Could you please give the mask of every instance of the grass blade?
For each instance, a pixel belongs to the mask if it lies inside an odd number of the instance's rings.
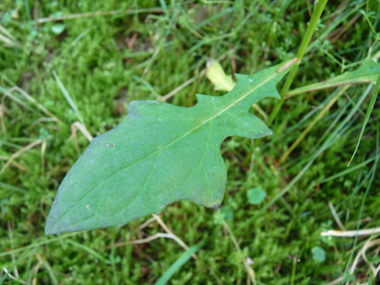
[[[27,245],[27,246],[20,247],[12,250],[6,251],[4,251],[0,253],[0,257],[6,256],[14,254],[28,250],[33,249],[33,248],[48,244],[73,236],[74,236],[80,233],[73,233],[62,236],[59,236],[55,238],[46,238],[48,237],[41,238],[41,241]]]
[[[293,67],[288,76],[281,90],[281,101],[278,101],[275,106],[270,115],[268,121],[268,125],[271,125],[273,121],[281,107],[284,100],[285,100],[285,96],[288,92],[297,72],[299,66],[301,62],[306,51],[315,29],[321,16],[327,2],[327,0],[321,0],[316,5],[311,18],[304,37],[302,41],[299,49],[296,56],[300,60]]]
[[[74,246],[82,249],[86,251],[90,254],[94,256],[94,257],[99,259],[100,260],[105,263],[107,262],[106,258],[92,249],[84,245],[69,239],[65,241]]]
[[[278,200],[282,197],[294,186],[296,182],[302,178],[304,174],[310,167],[320,154],[332,145],[334,141],[334,139],[338,134],[347,124],[352,118],[357,111],[360,106],[368,95],[371,89],[371,86],[369,86],[359,100],[353,109],[349,113],[340,125],[332,132],[328,138],[314,155],[308,163],[287,186],[278,193],[258,211],[255,215],[259,216]]]
[[[286,152],[284,153],[280,159],[279,163],[282,164],[291,153],[298,145],[314,126],[314,125],[318,123],[319,121],[325,114],[335,103],[344,93],[347,89],[348,89],[349,85],[347,85],[341,89],[334,98],[331,99],[331,100],[325,107],[318,115],[306,128],[302,133]]]
[[[181,257],[176,260],[164,274],[159,278],[155,284],[156,285],[162,285],[166,284],[178,269],[190,259],[193,254],[197,252],[200,248],[204,246],[204,242],[201,242],[196,245],[189,248]]]
[[[357,151],[359,146],[365,129],[373,109],[379,92],[380,86],[380,74],[377,79],[376,83],[371,99],[370,103],[367,110],[366,114],[358,141],[353,154],[347,166],[349,166],[353,159]]]
[[[84,125],[84,123],[83,119],[78,110],[75,103],[74,102],[68,92],[59,78],[55,72],[54,70],[53,73],[53,74],[57,82],[57,83],[61,90],[64,96],[68,102],[69,104],[76,114],[80,122]]]
[[[336,174],[330,177],[326,178],[321,181],[318,182],[321,183],[325,183],[332,180],[336,179],[340,177],[348,174],[361,168],[365,166],[371,162],[379,158],[376,156],[373,157],[351,168]]]

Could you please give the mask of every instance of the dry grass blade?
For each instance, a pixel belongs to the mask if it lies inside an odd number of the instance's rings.
[[[16,41],[16,38],[14,38],[1,24],[0,27],[0,32],[4,34],[5,36],[14,41]]]
[[[16,91],[23,96],[28,100],[36,105],[42,112],[50,117],[54,118],[56,121],[61,122],[58,118],[43,106],[37,102],[34,98],[25,92],[25,91],[18,87],[13,87],[3,93],[13,99],[12,92],[15,91]]]
[[[20,279],[15,277],[16,276],[11,275],[5,267],[3,267],[3,270],[7,276],[13,280],[22,284],[27,284],[26,282]]]
[[[47,117],[44,117],[40,118],[33,122],[28,128],[28,130],[29,130],[36,126],[38,123],[43,122],[54,122],[57,120],[54,118],[49,118],[51,117],[45,118]]]
[[[355,258],[353,263],[351,267],[350,273],[353,274],[357,267],[359,263],[361,258],[368,264],[369,264],[373,274],[376,276],[380,269],[380,266],[376,268],[375,267],[372,263],[369,263],[367,258],[366,257],[365,252],[371,247],[375,245],[380,244],[380,239],[375,240],[369,241],[368,241],[358,253]]]
[[[45,171],[45,161],[44,154],[45,156],[46,147],[47,145],[46,140],[43,140],[41,147],[41,159],[42,173],[46,172]]]
[[[380,265],[377,267],[374,266],[373,263],[369,262],[369,261],[366,255],[366,252],[369,248],[374,246],[380,244],[380,239],[375,239],[377,240],[368,241],[363,247],[362,252],[363,260],[368,264],[369,264],[373,274],[373,276],[377,276],[377,275],[380,270]]]
[[[253,270],[249,265],[247,261],[244,257],[239,245],[236,239],[226,221],[224,224],[223,224],[230,236],[234,244],[236,251],[239,252],[240,255],[243,263],[253,284],[256,284],[255,275],[255,274]]]
[[[159,233],[145,239],[141,239],[136,241],[118,243],[124,245],[132,243],[143,243],[142,241],[150,242],[151,241],[159,237],[163,237],[170,238],[174,239],[180,246],[186,250],[189,250],[189,247],[179,238],[174,234],[172,232],[168,227],[162,220],[158,215],[152,214],[153,217],[144,222],[143,224],[139,226],[137,231],[140,236],[140,234],[142,229],[146,227],[154,221],[157,221],[166,232],[168,234]],[[212,269],[210,269],[211,273],[217,282],[218,284],[223,285],[223,283],[218,277]],[[196,254],[195,253],[191,255],[195,260],[198,258]]]
[[[6,110],[5,111],[5,106],[6,105],[2,104],[0,106],[0,118],[1,128],[3,133],[6,133],[6,129],[4,121],[4,117]],[[4,102],[4,100],[1,101]]]
[[[34,268],[34,273],[36,276],[40,268],[43,263],[42,259],[38,254],[37,256],[38,262]],[[37,278],[35,275],[32,280],[32,284],[35,285],[37,284]]]
[[[53,272],[51,267],[46,260],[44,261],[42,257],[37,253],[35,253],[35,255],[38,260],[38,269],[42,264],[45,267],[49,274],[53,285],[57,285],[58,283],[58,282]],[[36,274],[37,276],[37,271]]]
[[[21,44],[18,42],[16,38],[11,35],[1,24],[0,27],[0,41],[2,41],[3,42],[5,47],[21,48]]]
[[[26,171],[26,168],[22,165],[21,164],[14,161],[12,161],[11,164],[18,168],[21,171]],[[0,160],[9,160],[9,157],[5,156],[1,156],[0,154]]]
[[[85,137],[91,142],[93,138],[92,136],[85,126],[79,122],[74,122],[71,126],[73,137],[75,133],[75,138],[77,130],[80,130]]]
[[[47,18],[44,18],[38,19],[38,23],[42,23],[54,21],[58,21],[74,19],[90,17],[103,16],[108,16],[122,14],[128,15],[129,14],[150,13],[162,13],[164,9],[155,8],[151,8],[149,9],[139,9],[115,10],[109,11],[103,12],[105,11],[100,11],[92,13],[87,13],[75,14],[59,17],[53,17],[51,16]]]
[[[152,218],[147,221],[143,224],[144,226],[145,227],[153,221],[155,220],[159,223],[162,228],[166,231],[166,234],[162,233],[158,233],[154,235],[144,239],[141,239],[137,240],[118,243],[115,244],[115,247],[118,247],[131,244],[137,244],[146,243],[161,237],[174,239],[183,249],[188,250],[189,250],[189,247],[179,238],[174,234],[172,232],[167,226],[161,219],[160,217],[154,214],[153,215],[153,220],[152,219]],[[198,257],[194,254],[192,256],[195,260]],[[138,228],[143,228],[142,225]],[[111,248],[112,247],[107,247],[107,249]]]
[[[153,217],[160,225],[166,232],[168,234],[172,235],[176,237],[176,239],[175,239],[179,245],[187,251],[189,248],[183,241],[174,234],[173,233],[161,219],[158,215],[152,214]],[[192,254],[192,257],[195,259],[197,259],[197,256],[194,254]]]
[[[111,249],[112,247],[116,247],[115,248],[133,244],[141,244],[148,243],[154,240],[162,237],[172,239],[179,243],[181,242],[179,238],[176,236],[172,234],[162,233],[156,233],[154,235],[144,239],[135,240],[123,242],[116,243],[112,246],[108,246],[104,248],[108,250]]]
[[[6,129],[7,130],[5,125],[4,118],[5,114],[8,113],[6,109],[5,102],[6,99],[9,98],[12,100],[13,100],[25,108],[25,110],[28,110],[32,112],[36,112],[35,110],[18,98],[10,93],[10,92],[6,90],[0,86],[0,90],[4,95],[2,96],[1,103],[0,112],[1,124],[3,133],[6,133]]]
[[[138,227],[137,232],[141,232],[142,230],[148,226],[157,219],[153,218],[155,217],[153,217],[149,219],[142,224]]]
[[[158,215],[154,214],[152,214],[153,218],[158,222],[165,231],[166,232],[169,234],[173,234],[173,233],[168,227],[161,219]]]
[[[324,284],[325,285],[332,285],[339,284],[346,278],[344,277],[340,277],[335,280],[331,282]]]
[[[18,151],[12,155],[5,165],[3,167],[0,172],[0,175],[4,172],[7,167],[12,163],[12,161],[23,153],[32,148],[42,143],[42,139],[40,139],[36,141],[31,143]]]
[[[331,44],[335,42],[340,39],[345,32],[358,20],[361,15],[359,12],[355,17],[351,19],[348,23],[338,30],[333,34],[328,36],[325,40],[329,40]],[[329,39],[330,38],[332,39]]]
[[[77,152],[79,153],[80,152],[77,137],[77,130],[80,130],[84,136],[88,139],[89,142],[91,142],[93,138],[92,136],[87,129],[82,123],[78,122],[74,122],[71,126],[71,130],[72,136],[74,140]]]
[[[331,211],[336,222],[342,231],[346,231],[346,230],[337,214],[333,205],[330,201],[328,204]]]
[[[380,239],[375,239],[377,240],[367,241],[363,247],[357,254],[355,258],[351,267],[350,272],[352,274],[354,273],[361,259],[363,259],[370,267],[374,276],[377,276],[377,274],[380,270],[380,266],[376,267],[370,262],[368,260],[366,256],[366,252],[369,248],[374,246],[380,244]],[[324,285],[332,285],[339,284],[346,278],[344,277],[340,277],[333,281],[326,284]],[[349,284],[349,281],[348,283],[345,284]]]
[[[380,228],[373,228],[369,229],[360,230],[346,231],[340,231],[330,230],[326,232],[322,232],[321,235],[322,236],[327,236],[346,237],[367,236],[374,234],[380,233]]]

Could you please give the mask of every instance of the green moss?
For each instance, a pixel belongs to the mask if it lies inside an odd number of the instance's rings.
[[[176,12],[173,17],[172,1],[166,1],[167,12],[88,17],[36,25],[29,19],[28,14],[33,18],[35,1],[24,2],[10,1],[0,4],[0,23],[22,44],[20,49],[4,47],[0,41],[0,88],[11,89],[13,82],[56,116],[61,122],[45,120],[48,116],[18,92],[11,93],[24,102],[26,107],[9,98],[4,99],[6,111],[4,117],[5,132],[0,128],[0,168],[4,167],[10,156],[22,148],[42,137],[46,142],[43,169],[41,157],[41,144],[18,156],[0,177],[0,264],[13,275],[16,267],[21,280],[29,282],[35,277],[38,284],[93,284],[153,284],[184,251],[174,240],[161,238],[145,244],[114,247],[118,243],[147,237],[164,231],[155,221],[140,233],[137,228],[150,217],[140,219],[120,228],[113,228],[57,237],[45,237],[43,233],[46,217],[60,183],[68,170],[88,144],[87,139],[78,131],[79,153],[71,136],[71,125],[78,119],[63,95],[52,73],[56,72],[75,103],[90,134],[96,136],[114,127],[124,119],[127,104],[134,99],[156,99],[158,94],[164,96],[194,76],[194,82],[179,91],[169,102],[183,106],[193,106],[196,102],[195,93],[220,95],[205,77],[199,77],[207,57],[224,58],[221,63],[227,73],[252,73],[293,57],[296,53],[310,19],[306,1],[293,1],[274,23],[273,19],[285,1],[252,1],[205,4],[194,2],[176,2]],[[352,172],[327,182],[322,181],[345,170],[354,149],[364,117],[359,111],[335,137],[331,146],[322,153],[282,199],[263,212],[260,205],[250,205],[247,198],[247,190],[258,187],[267,193],[263,206],[268,203],[296,177],[348,114],[367,86],[353,86],[310,131],[282,166],[278,166],[278,160],[319,112],[332,89],[297,96],[285,101],[274,128],[275,136],[254,141],[235,137],[227,139],[221,148],[228,170],[227,191],[222,209],[217,212],[184,201],[167,208],[162,219],[189,247],[204,239],[207,243],[197,254],[198,260],[189,260],[171,279],[170,284],[217,284],[213,273],[225,284],[246,284],[247,272],[230,237],[223,227],[223,218],[227,220],[244,256],[252,259],[257,280],[263,284],[290,284],[295,255],[299,261],[295,269],[294,284],[322,284],[344,276],[363,283],[368,277],[368,265],[359,266],[351,277],[347,272],[357,252],[368,238],[356,242],[351,238],[321,238],[321,230],[339,229],[328,205],[330,201],[347,230],[355,230],[361,218],[360,228],[379,227],[379,176],[374,161]],[[379,49],[366,20],[359,17],[351,27],[347,26],[360,9],[366,9],[366,1],[357,1],[337,12],[339,1],[329,1],[313,43],[300,67],[293,88],[322,81],[342,72],[341,64],[358,63],[367,56],[370,44],[373,56]],[[164,1],[53,1],[41,0],[38,6],[38,18],[44,18],[58,12],[67,15],[90,12],[160,7]],[[351,168],[379,154],[379,99]],[[313,250],[316,246],[324,249],[327,258],[321,264],[313,260]],[[79,243],[95,251],[108,262],[103,262],[88,252],[71,244],[67,240]],[[260,106],[269,114],[276,101],[267,99]],[[54,34],[50,29],[57,24],[63,24],[66,28],[60,35]],[[377,1],[370,1],[369,10],[379,14]],[[36,275],[34,270],[39,256],[45,261]],[[360,213],[365,190],[370,184],[372,174],[374,178]],[[14,282],[7,277],[0,277],[0,283],[6,284]],[[12,10],[18,9],[18,18],[9,17]],[[332,40],[344,27],[348,27],[336,40]],[[369,100],[359,108],[365,113]],[[373,26],[377,25],[375,14],[371,19]],[[265,8],[260,2],[273,6]],[[336,119],[336,124],[326,133]]]

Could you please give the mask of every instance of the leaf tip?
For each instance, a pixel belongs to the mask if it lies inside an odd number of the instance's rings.
[[[45,236],[52,235],[57,233],[58,232],[54,231],[54,227],[50,226],[49,219],[48,219],[45,225],[44,232]]]
[[[45,237],[46,236],[54,234],[54,232],[52,232],[50,226],[49,228],[48,224],[46,224],[44,230]]]
[[[62,227],[62,225],[60,221],[58,220],[57,219],[56,213],[51,209],[48,215],[45,225],[44,232],[45,236],[58,234],[66,232],[65,227]],[[54,206],[53,204],[53,206],[52,209]]]

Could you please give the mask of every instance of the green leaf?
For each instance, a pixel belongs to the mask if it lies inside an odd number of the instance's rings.
[[[226,75],[226,74],[221,65],[216,60],[210,59],[207,62],[207,68],[206,75],[207,77],[212,83],[215,87],[215,90],[226,91],[228,92],[232,90],[236,84],[233,80],[231,75]]]
[[[217,97],[197,94],[198,103],[192,108],[180,107],[157,101],[143,100],[132,101],[128,106],[128,115],[124,121],[113,129],[93,140],[68,173],[61,184],[47,219],[45,234],[52,234],[88,230],[123,225],[132,220],[154,213],[160,214],[168,204],[181,200],[188,200],[216,210],[222,202],[225,191],[227,172],[220,150],[221,143],[227,137],[235,135],[254,139],[273,134],[271,130],[259,119],[248,112],[252,104],[266,97],[280,98],[275,85],[289,69],[278,65],[251,76],[235,74],[238,82],[232,91],[223,96]]]
[[[316,246],[312,248],[313,260],[318,262],[321,263],[325,261],[326,257],[326,255],[324,249],[318,246]]]
[[[56,34],[60,34],[64,31],[65,27],[63,24],[57,24],[55,25],[51,28],[52,32]]]
[[[334,87],[351,84],[359,84],[368,83],[375,84],[378,76],[380,73],[380,63],[376,62],[370,58],[366,58],[363,62],[361,66],[357,69],[351,72],[346,72],[329,80],[309,85],[299,88],[293,90],[287,93],[288,97],[299,94],[311,91]]]
[[[266,196],[266,192],[258,188],[254,188],[247,191],[248,202],[253,205],[257,205],[263,202],[263,201]]]

